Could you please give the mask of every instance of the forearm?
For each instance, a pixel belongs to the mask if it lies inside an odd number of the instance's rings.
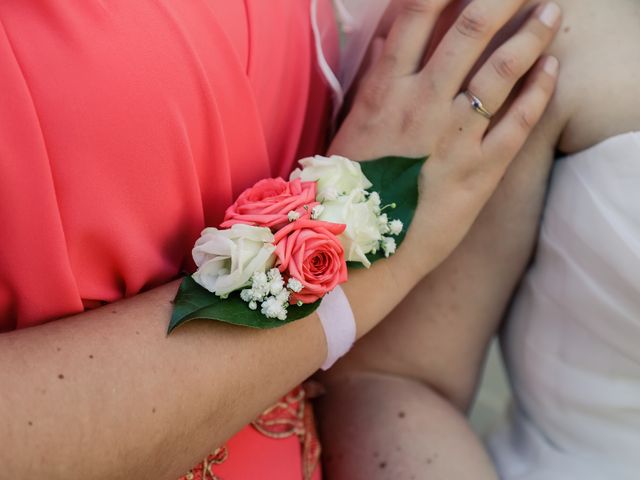
[[[0,422],[4,447],[0,454],[5,473],[21,478],[46,474],[47,478],[176,478],[245,424],[258,412],[313,370],[321,361],[324,347],[320,327],[313,318],[274,332],[245,330],[220,324],[193,322],[167,338],[165,331],[177,285],[173,283],[138,296],[75,317],[0,337],[0,362],[4,367],[1,374]],[[266,382],[269,372],[278,371],[277,380]],[[288,344],[304,346],[292,349]]]
[[[352,372],[334,382],[327,384],[330,394],[321,398],[318,411],[323,419],[321,426],[322,437],[331,440],[323,442],[324,474],[333,480],[411,479],[448,480],[495,480],[497,476],[489,458],[478,439],[474,436],[463,415],[444,399],[417,380],[365,372]]]
[[[278,398],[314,372],[323,361],[327,349],[323,332],[316,315],[274,330],[258,330],[234,327],[215,322],[195,321],[183,326],[167,338],[166,331],[177,281],[132,298],[53,323],[0,336],[0,386],[0,435],[3,445],[0,458],[4,474],[19,478],[44,475],[48,478],[176,478],[247,424]],[[405,274],[400,285],[394,272],[404,264],[407,251],[401,248],[395,256],[366,270],[356,272],[344,287],[356,317],[360,337],[396,305],[418,279]]]

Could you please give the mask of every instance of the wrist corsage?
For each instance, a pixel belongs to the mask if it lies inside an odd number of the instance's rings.
[[[174,301],[174,311],[168,328],[169,332],[191,319],[208,319],[257,328],[274,328],[309,315],[318,308],[321,299],[339,285],[347,281],[349,268],[369,267],[373,262],[392,255],[402,242],[416,209],[418,198],[418,178],[425,159],[390,157],[359,163],[340,156],[317,156],[300,160],[300,168],[292,172],[289,181],[279,178],[261,180],[243,192],[226,211],[224,219],[218,228],[205,228],[192,251],[197,271],[184,279]]]

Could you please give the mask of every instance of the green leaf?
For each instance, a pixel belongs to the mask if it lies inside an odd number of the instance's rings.
[[[395,157],[391,156],[360,163],[363,172],[373,185],[369,190],[378,192],[381,198],[382,206],[395,203],[397,208],[388,208],[384,211],[388,216],[390,220],[397,219],[403,222],[404,228],[400,235],[394,236],[397,246],[400,246],[413,219],[417,207],[419,194],[419,178],[421,170],[428,157],[416,158]],[[379,250],[376,254],[370,254],[366,257],[372,262],[385,258],[383,250]],[[360,262],[349,262],[349,268],[363,267]]]
[[[292,305],[288,307],[287,320],[270,319],[261,314],[259,310],[251,310],[246,302],[241,299],[238,292],[234,292],[227,299],[223,299],[208,291],[195,282],[191,277],[187,276],[182,281],[174,301],[174,309],[168,329],[168,335],[177,327],[189,321],[196,319],[203,319],[220,321],[231,324],[261,329],[275,328],[308,316],[318,308],[320,301],[310,304],[305,304],[301,306]]]

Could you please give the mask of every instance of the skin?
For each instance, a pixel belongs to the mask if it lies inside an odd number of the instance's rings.
[[[464,415],[471,405],[489,342],[496,331],[513,292],[530,259],[533,250],[555,150],[565,153],[577,152],[616,134],[640,129],[640,100],[629,92],[637,92],[640,75],[640,60],[635,47],[640,41],[640,4],[632,0],[621,0],[605,5],[597,0],[558,1],[565,15],[560,32],[547,51],[558,57],[562,66],[555,96],[545,114],[463,242],[441,266],[427,277],[396,310],[323,379],[328,393],[321,401],[321,429],[325,450],[325,472],[330,479],[497,479],[481,444],[466,424]],[[530,11],[530,4],[522,12]]]
[[[258,331],[205,322],[191,322],[167,339],[165,331],[178,283],[174,282],[120,302],[42,326],[0,335],[0,384],[4,390],[0,400],[0,463],[6,477],[62,479],[176,478],[243,427],[280,396],[313,373],[326,355],[325,339],[316,315],[272,331]],[[359,338],[371,329],[396,307],[409,292],[452,251],[466,233],[544,111],[555,86],[556,75],[537,67],[524,90],[510,102],[505,116],[490,129],[487,121],[472,112],[462,97],[449,90],[468,73],[444,54],[421,67],[426,32],[423,24],[437,21],[432,12],[413,8],[400,15],[389,36],[382,58],[367,79],[331,150],[360,159],[395,153],[409,155],[433,153],[420,178],[423,191],[414,222],[399,253],[367,270],[353,272],[344,288],[355,315]],[[454,35],[442,45],[458,53],[469,71],[484,48],[484,40]],[[493,93],[492,104],[502,105],[515,78]],[[458,129],[461,124],[476,134],[460,139]],[[429,109],[414,108],[417,95],[430,105]]]

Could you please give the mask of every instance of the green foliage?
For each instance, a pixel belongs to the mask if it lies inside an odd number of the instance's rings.
[[[383,206],[395,203],[396,208],[388,208],[384,211],[388,216],[390,220],[397,219],[403,222],[404,228],[400,235],[394,237],[398,248],[403,241],[414,216],[417,206],[419,194],[419,176],[422,168],[427,158],[384,157],[376,160],[360,163],[363,172],[373,185],[370,190],[379,192]],[[384,252],[380,249],[377,253],[366,255],[371,263],[381,259],[385,258]],[[360,262],[349,262],[349,268],[355,268],[363,267]]]
[[[308,316],[316,310],[320,302],[299,306],[293,305],[289,306],[286,320],[271,319],[261,314],[259,310],[251,310],[245,302],[240,298],[239,293],[235,292],[226,299],[222,299],[199,285],[189,276],[183,279],[174,302],[174,309],[168,329],[168,333],[172,332],[175,328],[191,320],[198,319],[204,319],[220,321],[236,325],[244,326],[261,329],[275,328]]]

